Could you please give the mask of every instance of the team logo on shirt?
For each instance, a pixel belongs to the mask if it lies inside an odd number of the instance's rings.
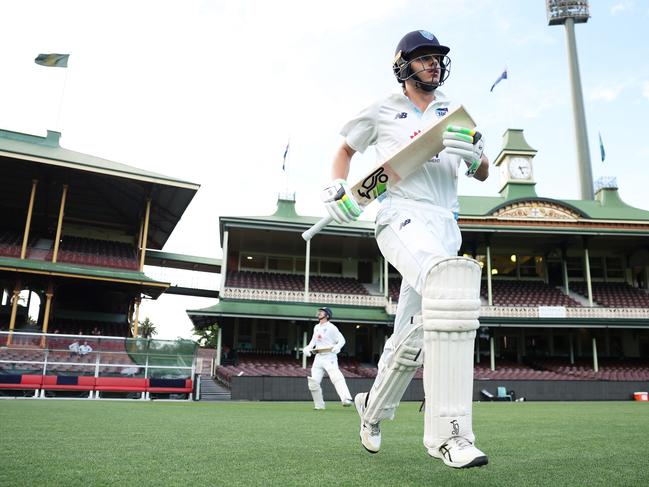
[[[408,115],[407,112],[400,112],[395,115],[394,119],[403,119],[407,118]]]
[[[438,117],[442,117],[448,114],[448,107],[441,107],[436,109],[436,113]]]
[[[421,133],[421,130],[419,130],[415,131],[411,136],[410,134],[410,139],[414,139],[415,137]]]

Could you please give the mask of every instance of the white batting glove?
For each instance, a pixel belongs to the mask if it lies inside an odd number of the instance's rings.
[[[465,175],[472,178],[480,166],[484,147],[484,141],[480,132],[462,127],[454,126],[449,125],[443,135],[443,144],[449,154],[459,155],[469,167]]]
[[[357,220],[362,211],[351,192],[350,188],[346,181],[342,179],[336,179],[322,191],[321,198],[324,203],[327,210],[331,217],[338,223],[348,223]]]
[[[309,357],[311,356],[311,349],[310,349],[307,347],[306,346],[303,350],[303,352],[304,356],[308,358]]]
[[[332,353],[336,354],[340,353],[341,349],[341,348],[337,346],[333,346],[335,347],[332,347]]]

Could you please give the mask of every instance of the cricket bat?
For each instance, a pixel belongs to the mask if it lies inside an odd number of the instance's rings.
[[[369,205],[390,187],[396,185],[433,157],[444,149],[443,142],[443,133],[449,124],[474,129],[476,124],[463,106],[459,106],[437,120],[430,126],[421,132],[397,152],[351,187],[351,191],[362,210]],[[326,226],[334,220],[330,215],[322,219],[302,234],[303,240],[308,241]]]

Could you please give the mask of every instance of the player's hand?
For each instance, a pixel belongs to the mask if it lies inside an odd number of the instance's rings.
[[[311,356],[311,350],[307,347],[306,346],[303,350],[303,352],[304,356],[308,358],[309,357]]]
[[[443,144],[449,154],[454,154],[459,156],[466,162],[468,169],[466,175],[472,178],[479,168],[484,147],[484,141],[480,132],[462,127],[449,125],[443,135]]]
[[[345,180],[341,179],[336,179],[325,188],[321,194],[321,198],[324,203],[327,210],[331,217],[338,223],[348,223],[357,220],[362,211],[352,194],[349,186]]]
[[[340,353],[341,349],[341,348],[337,346],[333,346],[331,352],[332,350],[332,353],[336,354]]]

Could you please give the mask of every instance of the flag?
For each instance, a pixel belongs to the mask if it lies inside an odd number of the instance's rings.
[[[67,68],[68,62],[69,54],[60,54],[52,53],[50,54],[40,54],[34,59],[35,63],[43,66],[50,67],[58,67]]]
[[[287,142],[287,143],[283,157],[283,161],[282,170],[286,170],[285,169],[286,160],[289,149],[290,141]]]
[[[490,92],[492,92],[496,85],[501,81],[505,79],[507,79],[507,68],[505,68],[498,78],[493,84],[491,87]]]
[[[606,156],[601,135],[601,133],[598,133],[599,137],[599,143],[600,149],[601,161],[604,162],[605,160],[605,156]]]

